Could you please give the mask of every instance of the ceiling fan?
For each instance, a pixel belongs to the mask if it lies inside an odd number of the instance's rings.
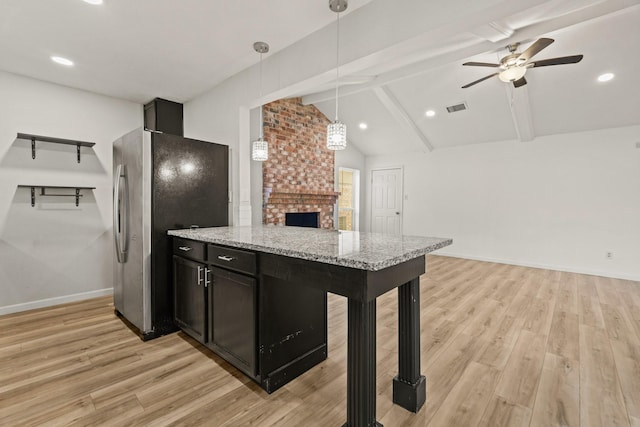
[[[511,44],[508,47],[510,54],[502,58],[498,64],[479,62],[467,62],[462,65],[467,66],[478,66],[499,68],[500,71],[484,77],[461,87],[467,88],[490,78],[496,76],[502,81],[507,83],[512,82],[516,88],[526,85],[525,73],[530,68],[557,65],[579,63],[582,59],[584,55],[577,55],[554,58],[536,61],[531,61],[532,57],[555,41],[549,38],[540,38],[522,53],[517,52],[520,43]]]

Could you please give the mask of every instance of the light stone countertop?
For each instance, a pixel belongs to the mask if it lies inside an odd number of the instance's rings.
[[[168,235],[205,242],[275,254],[364,270],[377,271],[418,257],[452,244],[452,239],[446,238],[411,236],[399,236],[360,232],[330,230],[300,227],[265,225],[256,226],[220,227],[177,230],[169,230]]]

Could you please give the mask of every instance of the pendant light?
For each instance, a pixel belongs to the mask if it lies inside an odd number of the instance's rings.
[[[346,148],[347,141],[346,138],[346,125],[338,120],[338,97],[339,75],[339,17],[340,13],[346,10],[348,5],[347,0],[329,0],[329,6],[332,11],[337,13],[337,27],[336,50],[336,80],[335,111],[336,109],[335,121],[327,126],[327,148],[331,150],[342,150]]]
[[[261,103],[259,112],[260,120],[260,136],[258,140],[253,141],[252,146],[252,160],[257,161],[266,161],[268,158],[268,144],[264,137],[264,130],[263,108]],[[267,43],[258,41],[253,44],[254,50],[260,54],[260,88],[259,90],[260,98],[262,98],[262,56],[269,51],[269,46]]]

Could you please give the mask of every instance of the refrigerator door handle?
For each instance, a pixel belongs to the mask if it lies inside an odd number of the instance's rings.
[[[126,180],[126,169],[124,165],[121,164],[117,166],[115,179],[114,180],[114,210],[113,214],[114,226],[114,235],[117,258],[118,263],[122,263],[126,262],[127,243],[128,233],[127,214],[126,210],[128,210],[128,184]],[[120,190],[120,182],[124,177],[124,193],[121,199]]]
[[[113,233],[114,239],[117,258],[117,263],[124,263],[121,256],[120,241],[120,216],[120,180],[122,169],[122,164],[118,164],[114,177],[114,189],[113,218]]]

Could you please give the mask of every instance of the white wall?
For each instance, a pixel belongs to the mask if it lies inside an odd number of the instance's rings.
[[[640,126],[580,133],[540,137],[529,143],[509,141],[439,150],[426,154],[410,153],[391,156],[367,158],[367,182],[372,168],[404,165],[404,234],[452,237],[455,244],[438,252],[468,258],[534,266],[606,276],[640,280],[640,149],[636,148],[636,142],[640,141]],[[613,259],[604,258],[607,251],[613,252]],[[367,193],[367,210],[371,204]]]
[[[112,286],[111,208],[112,204],[112,141],[122,134],[142,125],[142,109],[141,105],[6,73],[0,72],[0,212],[0,314],[12,312],[110,293]],[[18,184],[44,184],[52,185],[97,187],[92,191],[85,191],[77,209],[73,198],[38,199],[36,207],[30,207],[30,189],[17,189]],[[37,143],[36,159],[32,161],[30,142],[15,139],[18,132],[95,142],[94,148],[82,148],[80,165],[76,160],[76,147]]]
[[[252,224],[262,224],[263,220],[263,176],[262,174],[263,162],[255,161],[250,161],[250,168],[251,196]],[[260,133],[260,129],[262,122],[259,108],[253,108],[250,113],[250,140],[253,141],[259,137]]]

